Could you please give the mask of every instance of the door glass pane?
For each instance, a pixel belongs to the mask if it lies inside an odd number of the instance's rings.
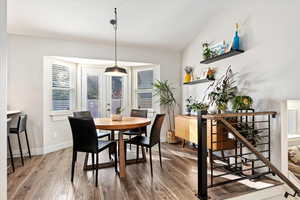
[[[123,89],[123,78],[121,77],[114,77],[113,75],[112,80],[112,88],[111,109],[111,113],[114,114],[116,113],[116,110],[120,107],[122,107]]]
[[[144,71],[141,71],[137,73],[138,81],[138,89],[152,89],[153,87],[153,70],[148,70]]]
[[[88,75],[87,78],[87,108],[91,113],[93,117],[100,117],[100,111],[99,106],[100,108],[99,101],[99,78],[98,76],[94,76]]]
[[[137,97],[138,108],[152,108],[152,93],[148,92],[144,92],[146,93],[139,93],[137,94],[138,98]]]

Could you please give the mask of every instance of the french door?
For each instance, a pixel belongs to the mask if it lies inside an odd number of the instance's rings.
[[[109,117],[110,115],[116,113],[117,108],[124,108],[127,112],[126,106],[128,102],[127,99],[128,98],[126,90],[127,90],[127,77],[118,77],[104,76],[104,68],[95,68],[83,67],[82,70],[82,110],[89,110],[94,118],[101,117]]]

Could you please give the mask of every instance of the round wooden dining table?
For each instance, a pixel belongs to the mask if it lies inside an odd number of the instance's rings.
[[[125,131],[134,129],[144,127],[151,124],[151,120],[147,119],[148,118],[132,117],[123,117],[122,121],[114,121],[113,122],[111,118],[95,118],[94,120],[96,128],[100,130],[109,130],[112,132],[112,136],[114,137],[115,130],[116,131],[118,131],[118,137],[119,157],[119,171],[120,177],[124,177],[126,176],[126,172],[125,168],[126,164],[125,157],[125,148],[124,143],[123,136],[122,132]]]

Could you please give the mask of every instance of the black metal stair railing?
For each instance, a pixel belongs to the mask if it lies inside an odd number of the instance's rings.
[[[295,192],[292,196],[300,195],[300,190],[283,174],[271,162],[271,151],[270,147],[271,127],[271,123],[270,118],[276,116],[276,112],[255,112],[252,109],[252,112],[223,114],[209,115],[199,112],[198,115],[198,192],[196,195],[200,200],[208,200],[208,188],[230,183],[246,179],[253,179],[270,174],[276,175]],[[215,182],[214,180],[227,175],[235,175],[236,179],[224,180]],[[227,130],[223,136],[217,135],[217,130],[219,130],[220,126]],[[209,157],[210,168],[208,168],[207,158]],[[214,173],[216,169],[221,170],[215,175]],[[257,115],[263,119],[256,120]],[[213,162],[216,160],[222,161],[218,163]],[[285,197],[289,196],[290,194],[286,192]],[[225,151],[229,152],[229,155],[224,154]],[[210,179],[210,184],[208,184],[208,176]],[[246,169],[245,166],[251,166]],[[210,174],[207,173],[209,169]],[[215,152],[219,153],[218,156]]]

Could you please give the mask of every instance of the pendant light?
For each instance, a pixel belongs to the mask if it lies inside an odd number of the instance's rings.
[[[115,7],[114,11],[115,19],[110,20],[110,22],[113,26],[115,33],[115,47],[114,45],[115,51],[115,63],[113,67],[108,67],[106,68],[104,73],[105,75],[114,76],[127,76],[127,74],[126,69],[118,66],[117,63],[117,10]]]

